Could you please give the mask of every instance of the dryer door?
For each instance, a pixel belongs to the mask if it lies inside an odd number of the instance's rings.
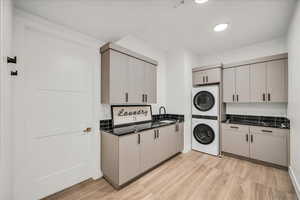
[[[213,129],[209,126],[206,124],[200,124],[196,125],[193,131],[193,135],[196,141],[200,143],[200,144],[207,145],[211,144],[215,139],[215,133]]]
[[[193,103],[196,109],[200,110],[198,111],[204,111],[202,112],[208,111],[214,107],[215,103],[215,99],[212,93],[211,93],[207,91],[201,91],[195,95],[193,101]]]

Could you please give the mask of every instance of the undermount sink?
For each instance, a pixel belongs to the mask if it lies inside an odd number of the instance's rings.
[[[160,123],[174,123],[174,121],[172,120],[164,120],[160,121]]]

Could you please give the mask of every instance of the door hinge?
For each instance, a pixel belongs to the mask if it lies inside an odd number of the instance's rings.
[[[18,76],[18,71],[17,70],[15,71],[11,71],[11,76]]]
[[[10,63],[17,64],[17,57],[15,56],[14,58],[8,57],[7,58],[7,63]]]

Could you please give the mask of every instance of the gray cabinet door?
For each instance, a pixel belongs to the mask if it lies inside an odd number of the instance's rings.
[[[157,146],[157,150],[159,151],[159,155],[158,160],[159,163],[165,160],[171,156],[173,148],[174,142],[173,144],[174,139],[170,139],[176,134],[172,133],[174,132],[174,127],[172,126],[166,126],[158,129],[159,133],[158,131]]]
[[[250,156],[249,151],[249,132],[245,131],[239,131],[234,129],[230,130],[231,129],[225,129],[227,130],[222,130],[222,151],[238,155],[246,157],[248,157]]]
[[[140,166],[140,149],[139,138],[139,134],[131,134],[133,135],[128,135],[119,137],[119,185],[121,185],[125,183],[135,177],[141,173]]]
[[[128,56],[125,55],[121,53],[111,50],[109,52],[109,66],[110,70],[108,75],[110,78],[108,85],[109,83],[109,97],[110,95],[109,102],[112,104],[122,104],[127,103],[126,93],[129,93],[129,81],[128,77],[129,75]]]
[[[130,87],[129,92],[129,103],[135,103],[139,104],[143,103],[143,95],[145,88],[145,81],[144,76],[145,72],[144,61],[131,57],[129,57],[129,69],[130,67],[129,74],[129,83]]]
[[[141,159],[140,161],[141,171],[144,172],[155,166],[157,163],[158,165],[158,155],[159,151],[157,149],[156,144],[157,144],[155,136],[155,131],[157,130],[150,130],[141,133],[141,155],[140,153]]]
[[[267,83],[266,78],[267,77],[266,73],[266,63],[259,63],[257,64],[251,65],[250,70],[250,80],[251,102],[266,102],[267,98],[266,89],[267,88],[266,83]]]
[[[239,67],[235,68],[235,79],[236,97],[236,102],[243,103],[250,102],[250,66],[241,66],[243,67]]]
[[[204,76],[205,74],[205,82],[206,84],[219,83],[221,80],[221,70],[220,68],[216,68],[214,69],[206,70]]]
[[[194,86],[199,85],[201,85],[205,83],[205,76],[204,71],[197,71],[192,73],[193,84]]]
[[[169,157],[174,155],[178,152],[177,149],[178,151],[179,137],[179,127],[176,126],[179,126],[175,124],[175,125],[170,126],[169,133]]]
[[[236,88],[235,90],[235,68],[228,68],[223,70],[223,101],[227,103],[235,102],[236,98],[235,97]]]
[[[274,133],[264,133],[250,132],[251,136],[253,139],[251,143],[250,144],[250,156],[251,158],[271,163],[277,164],[283,166],[287,166],[288,160],[287,148],[288,150],[287,143],[287,136],[284,134],[278,133],[272,132]]]
[[[178,125],[177,140],[177,152],[175,153],[182,152],[184,148],[184,123],[179,123]]]
[[[279,60],[275,61],[271,61],[267,63],[267,96],[268,102],[287,102],[287,79],[286,81],[287,75],[287,60]]]
[[[156,66],[153,65],[145,62],[144,65],[145,68],[144,73],[145,73],[144,76],[145,86],[144,91],[145,99],[145,103],[149,103],[154,104],[157,102],[157,71]]]

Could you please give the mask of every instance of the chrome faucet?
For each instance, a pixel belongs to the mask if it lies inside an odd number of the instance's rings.
[[[161,110],[163,109],[164,110],[164,114],[166,114],[166,108],[163,106],[162,105],[159,109],[159,113],[161,116]]]

